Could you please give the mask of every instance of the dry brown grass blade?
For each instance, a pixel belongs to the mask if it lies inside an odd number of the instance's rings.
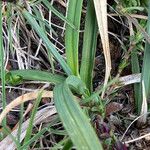
[[[25,94],[20,96],[7,105],[5,109],[4,109],[0,115],[0,125],[3,119],[6,115],[6,114],[12,110],[12,109],[21,104],[30,100],[33,100],[37,98],[39,94],[40,91],[41,93],[41,90],[38,90],[38,91],[27,93]],[[48,91],[44,90],[43,92],[42,90],[42,97],[53,97],[53,93],[52,91]]]
[[[100,35],[101,37],[102,45],[104,53],[105,61],[105,67],[106,69],[105,74],[104,87],[107,83],[110,75],[111,67],[111,63],[110,50],[109,45],[108,30],[107,14],[107,1],[105,0],[94,0],[95,9],[98,23]],[[104,94],[103,92],[102,96],[102,98]]]
[[[34,126],[42,123],[45,121],[47,121],[49,117],[50,118],[52,115],[56,114],[56,110],[55,107],[51,106],[49,106],[47,107],[42,109],[37,112],[35,116],[34,122]],[[16,149],[16,145],[15,144],[9,135],[7,137],[3,139],[0,143],[0,149],[3,150],[14,150]],[[20,143],[23,140],[26,134],[26,132],[29,122],[30,119],[26,120],[22,125],[20,139]],[[16,137],[18,132],[18,128],[14,130],[11,134],[15,137]]]

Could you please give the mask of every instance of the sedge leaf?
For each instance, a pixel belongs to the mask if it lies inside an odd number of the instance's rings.
[[[54,99],[56,108],[65,128],[69,135],[73,143],[76,147],[77,149],[82,150],[102,150],[102,147],[98,138],[93,129],[93,128],[90,123],[89,119],[82,110],[76,99],[73,95],[66,81],[64,83],[57,85],[56,86],[54,89]]]

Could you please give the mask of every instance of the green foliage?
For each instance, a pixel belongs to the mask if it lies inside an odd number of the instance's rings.
[[[92,81],[93,77],[93,71],[95,60],[96,47],[97,43],[97,34],[98,30],[96,17],[95,12],[93,1],[89,0],[87,10],[85,25],[84,38],[83,43],[82,56],[80,72],[81,79],[84,81],[87,87],[90,91],[92,91],[93,85]]]
[[[131,0],[133,1],[129,0],[121,0],[121,2],[123,5],[123,7],[133,7],[140,6],[140,2],[141,4],[140,0]]]
[[[144,51],[144,47],[143,44],[144,38],[140,31],[137,29],[135,29],[134,34],[134,35],[135,36],[131,37],[130,42],[134,44],[133,47],[131,54],[131,58],[132,72],[133,74],[138,73],[142,72],[140,70],[139,58],[139,54],[137,53],[140,53]],[[139,106],[139,97],[140,85],[141,84],[138,83],[134,84],[134,88],[135,104],[136,109],[138,112]],[[146,25],[146,21],[144,20],[140,20],[139,22],[142,27],[144,28]]]
[[[29,12],[25,9],[21,12],[23,15],[27,20],[33,28],[42,39],[48,48],[48,49],[53,55],[60,64],[64,70],[68,75],[72,74],[72,71],[71,70],[62,57],[54,47],[52,43],[50,41],[47,36],[43,31],[43,30],[39,25],[37,22]]]
[[[43,91],[41,91],[38,96],[37,100],[35,102],[31,115],[28,127],[26,133],[25,140],[24,138],[24,143],[28,142],[30,140],[32,133],[33,126],[34,122],[34,118],[36,113],[41,100],[42,92]]]
[[[71,28],[76,29],[76,26],[70,21],[72,20],[70,20],[62,15],[62,14],[53,7],[49,1],[45,0],[42,2],[44,3],[47,8],[48,6],[48,9],[52,11],[52,12],[62,20],[66,22]]]
[[[54,65],[51,59],[49,60],[53,67],[53,73],[43,71],[35,70],[13,70],[7,73],[4,69],[3,51],[1,51],[1,78],[3,85],[3,109],[5,106],[5,77],[6,79],[6,83],[12,85],[17,85],[23,83],[24,80],[41,81],[49,82],[55,85],[54,92],[54,99],[56,108],[62,122],[64,126],[65,130],[52,129],[50,124],[37,133],[33,135],[33,130],[34,118],[38,108],[41,98],[41,92],[38,98],[35,102],[32,112],[29,124],[24,141],[21,143],[15,140],[19,149],[26,149],[36,140],[37,140],[47,132],[65,136],[65,137],[61,142],[57,143],[55,147],[71,148],[74,146],[78,149],[100,150],[103,149],[100,141],[91,123],[91,116],[89,116],[97,113],[102,115],[103,118],[105,114],[105,105],[102,101],[99,95],[106,87],[98,89],[98,91],[93,91],[93,74],[97,41],[97,34],[98,30],[97,23],[93,1],[91,0],[88,1],[85,24],[81,63],[79,63],[78,55],[79,51],[79,39],[81,16],[82,12],[83,0],[70,0],[67,7],[67,13],[65,18],[60,12],[56,10],[48,0],[30,1],[27,6],[26,3],[22,3],[19,0],[16,5],[13,4],[16,13],[14,14],[22,20],[21,24],[29,25],[34,34],[40,39],[42,40],[45,49],[49,57],[53,57],[57,61],[64,71],[65,75],[59,75],[54,73]],[[66,61],[63,57],[58,51],[50,40],[47,29],[51,31],[54,35],[58,35],[54,31],[49,25],[47,20],[43,18],[43,17],[40,11],[38,11],[38,4],[41,4],[54,14],[66,23],[65,34]],[[9,38],[11,42],[9,46],[12,51],[13,48],[13,42],[10,31],[9,33]],[[1,49],[3,49],[2,42],[2,29],[0,33],[1,37],[0,43]],[[13,20],[9,20],[9,30],[11,31],[11,24]],[[126,66],[126,62],[122,63],[124,68]],[[18,133],[21,133],[21,125],[19,131]],[[23,107],[21,113],[23,116]],[[11,14],[8,14],[9,18],[11,16]],[[21,138],[19,135],[17,140]],[[2,28],[2,21],[0,25]],[[85,108],[87,104],[88,108]],[[22,117],[20,123],[23,119]],[[106,142],[110,144],[107,140]],[[135,3],[131,5],[135,5]]]
[[[22,76],[16,75],[12,75],[11,72],[8,72],[6,75],[6,83],[10,85],[17,85],[21,83],[22,83],[23,79]]]
[[[143,99],[142,95],[144,94],[142,88],[142,80],[144,83],[145,90],[146,94],[145,92],[146,96],[146,99],[149,99],[150,95],[150,68],[149,70],[150,62],[149,60],[150,56],[150,43],[146,42],[145,47],[144,56],[142,70],[142,76],[141,81],[140,92],[138,93],[143,93],[139,95],[138,102],[138,111],[140,114],[142,103],[142,97]],[[148,17],[147,28],[147,32],[150,36],[150,6],[149,4],[148,11]]]
[[[102,147],[91,125],[90,124],[88,117],[84,114],[81,108],[77,102],[77,100],[73,95],[66,81],[64,83],[57,85],[54,89],[54,99],[56,108],[65,127],[68,133],[77,149],[101,150],[102,148]],[[82,81],[76,77],[74,78],[77,78],[79,86],[83,85],[82,84]],[[71,78],[68,80],[75,80],[71,77]]]
[[[2,108],[4,109],[6,106],[6,98],[5,83],[5,76],[4,61],[4,54],[3,39],[3,34],[2,29],[3,25],[2,27],[3,24],[2,11],[0,11],[0,73],[1,79],[2,83],[1,81],[2,87]],[[3,125],[6,126],[6,118],[4,118],[3,121]],[[0,10],[2,10],[2,1],[0,1]]]
[[[7,76],[11,75],[11,78],[12,78],[17,77],[15,76],[22,78],[24,80],[28,80],[41,81],[45,81],[55,84],[60,83],[64,81],[65,77],[62,75],[53,74],[48,72],[36,70],[29,70],[25,69],[27,70],[14,70],[7,73],[9,75]],[[11,82],[11,80],[8,80],[8,82]],[[7,78],[9,79],[10,79],[10,78]]]
[[[69,0],[68,8],[67,13],[67,19],[69,20],[75,25],[76,29],[74,29],[69,25],[68,24],[66,25],[65,40],[66,52],[67,62],[73,73],[73,74],[78,76],[79,74],[79,66],[78,55],[79,39],[80,23],[81,14],[82,10],[82,6],[83,0],[74,0],[76,1]]]
[[[126,13],[131,13],[129,14],[133,13],[137,13],[138,11],[142,11],[140,12],[144,11],[145,7],[144,8],[145,4],[144,6],[143,1],[142,2],[139,0],[131,0],[133,1],[129,0],[123,0],[119,1],[119,7],[117,6],[119,9],[120,7],[123,14]]]

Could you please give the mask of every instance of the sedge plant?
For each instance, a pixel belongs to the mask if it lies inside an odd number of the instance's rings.
[[[13,4],[12,2],[10,9],[14,9],[14,15],[9,14],[9,18],[18,16],[21,21],[21,25],[28,25],[30,29],[42,42],[44,47],[40,48],[45,51],[49,55],[49,59],[54,58],[56,62],[60,65],[64,73],[63,75],[55,72],[52,60],[49,60],[53,68],[52,73],[47,71],[33,70],[28,69],[22,70],[13,70],[8,71],[4,70],[3,50],[2,38],[3,40],[2,32],[0,28],[0,34],[1,38],[0,42],[1,52],[1,80],[3,84],[3,109],[6,105],[5,96],[5,82],[10,85],[16,85],[21,84],[24,80],[39,81],[49,82],[55,86],[53,91],[54,93],[54,98],[55,106],[57,110],[59,117],[62,122],[64,127],[67,132],[60,132],[56,130],[54,132],[56,134],[60,134],[65,135],[66,138],[61,141],[61,142],[54,146],[54,149],[59,147],[59,144],[65,148],[72,148],[74,145],[77,149],[98,150],[102,150],[103,148],[101,142],[98,137],[91,123],[92,122],[90,116],[91,108],[94,104],[99,106],[94,107],[98,113],[104,113],[103,104],[99,95],[103,91],[93,92],[93,74],[97,42],[98,28],[94,5],[93,0],[88,0],[85,21],[84,34],[82,48],[82,54],[81,63],[79,63],[79,45],[80,25],[82,12],[83,0],[69,0],[68,3],[66,16],[62,15],[58,10],[56,10],[48,0],[26,1],[23,2],[18,0]],[[66,61],[51,41],[48,34],[47,29],[56,35],[49,23],[38,10],[37,7],[41,3],[47,9],[66,23],[65,34],[65,45]],[[27,148],[37,139],[47,131],[53,132],[53,131],[50,125],[44,128],[35,135],[32,136],[32,133],[34,117],[41,99],[41,94],[36,101],[32,112],[31,117],[29,124],[23,144],[16,141],[18,149]],[[12,26],[16,26],[13,21],[9,20],[9,30]],[[12,36],[10,34],[10,40],[13,44],[13,33]],[[0,17],[1,21],[0,25],[2,28],[2,13]],[[19,34],[20,30],[16,33],[17,39],[20,35]],[[14,50],[12,45],[10,43],[10,49]],[[83,104],[90,107],[84,107],[79,104]],[[6,121],[4,119],[4,125],[6,125]]]
[[[93,1],[92,0],[88,1],[83,44],[83,50],[81,64],[81,68],[79,65],[78,55],[79,49],[79,42],[80,24],[83,2],[79,0],[75,1],[69,1],[68,6],[67,13],[67,17],[65,17],[60,13],[52,6],[50,2],[45,0],[43,3],[46,7],[61,19],[66,22],[65,40],[66,52],[66,57],[67,63],[63,58],[56,49],[49,39],[45,31],[45,27],[49,25],[45,20],[39,19],[43,17],[38,12],[36,8],[36,4],[41,3],[38,1],[31,3],[32,10],[27,7],[22,8],[22,3],[19,1],[12,5],[16,11],[18,16],[22,16],[24,19],[24,24],[28,23],[31,27],[42,40],[47,50],[47,53],[52,55],[55,59],[61,66],[65,73],[65,75],[59,75],[54,73],[45,72],[37,70],[15,70],[7,72],[4,71],[3,59],[1,59],[1,78],[3,82],[3,89],[5,88],[5,80],[8,84],[15,85],[19,84],[25,80],[32,80],[45,81],[55,85],[54,92],[54,100],[57,111],[64,126],[74,146],[78,149],[96,149],[98,150],[103,148],[91,124],[88,116],[84,113],[79,104],[76,97],[74,97],[74,92],[81,96],[81,102],[83,98],[88,98],[93,91],[92,88],[93,71],[95,52],[96,52],[97,36],[98,31],[96,18]],[[36,102],[33,111],[23,145],[22,146],[17,144],[17,148],[25,147],[27,148],[31,142],[29,142],[31,137],[33,120],[38,105],[40,101],[40,96]],[[40,131],[42,135],[48,130],[44,129]],[[5,94],[4,96],[4,109],[5,107]],[[1,35],[1,43],[2,41],[2,33]],[[6,92],[3,90],[3,95]],[[39,137],[39,132],[36,137]],[[2,16],[1,18],[1,25],[2,23]],[[1,44],[1,50],[3,45]],[[0,52],[3,54],[3,51]],[[13,16],[9,16],[10,18]]]
[[[146,122],[146,118],[148,110],[148,105],[147,100],[149,99],[150,95],[150,74],[149,69],[148,69],[150,64],[149,60],[150,56],[150,43],[147,41],[146,41],[144,53],[143,63],[142,70],[141,80],[140,89],[139,93],[142,93],[139,95],[138,104],[138,112],[142,114],[145,114],[145,116],[144,120],[141,121],[144,123]],[[148,1],[147,1],[146,5],[148,9],[147,8],[148,12],[148,19],[146,28],[147,30],[148,35],[150,35],[150,2]]]

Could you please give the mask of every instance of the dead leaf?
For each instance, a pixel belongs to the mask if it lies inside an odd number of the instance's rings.
[[[39,96],[39,92],[41,92],[41,90],[38,90],[38,91],[27,93],[23,95],[20,96],[7,105],[5,109],[4,109],[0,115],[0,125],[3,119],[6,115],[6,114],[12,110],[12,109],[21,104],[30,100],[34,100],[35,99]],[[43,92],[42,90],[42,97],[51,97],[51,98],[53,97],[53,93],[52,91],[48,91],[44,90]]]
[[[102,45],[104,53],[105,61],[105,70],[106,68],[105,75],[104,86],[106,86],[110,75],[111,67],[111,63],[110,50],[109,46],[108,29],[107,12],[107,0],[94,0],[95,9],[98,23],[100,35],[101,37]],[[104,95],[105,90],[102,94],[102,98]]]
[[[108,116],[115,112],[116,112],[120,111],[123,107],[123,105],[119,103],[115,102],[113,102],[109,103],[106,107],[106,116]]]

